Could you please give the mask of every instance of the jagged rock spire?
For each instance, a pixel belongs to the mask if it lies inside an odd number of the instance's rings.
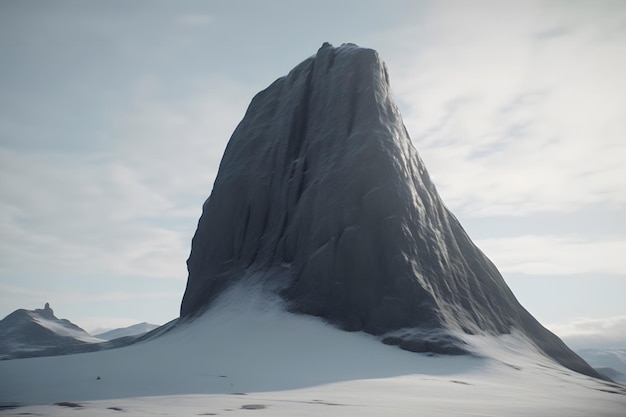
[[[449,340],[439,336],[447,330],[500,334],[516,329],[526,334],[539,348],[569,368],[598,377],[597,373],[533,318],[517,301],[492,262],[473,244],[457,220],[443,204],[406,130],[392,94],[386,67],[376,52],[347,43],[336,49],[326,42],[317,53],[254,97],[244,117],[233,134],[223,157],[211,196],[205,201],[188,262],[189,277],[181,308],[181,317],[190,317],[203,311],[227,287],[253,271],[268,280],[284,280],[283,295],[294,311],[319,316],[347,330],[363,330],[374,335],[415,328],[405,346],[421,346],[414,337],[429,338],[429,350],[449,350]],[[405,336],[395,336],[400,344]]]

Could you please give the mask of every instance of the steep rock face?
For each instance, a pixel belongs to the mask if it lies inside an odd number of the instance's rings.
[[[445,338],[433,339],[439,330],[453,329],[471,333],[508,334],[514,327],[527,334],[540,348],[565,366],[590,375],[599,375],[552,334],[545,329],[519,304],[494,265],[471,241],[457,220],[444,206],[406,131],[391,93],[386,67],[375,51],[348,44],[335,48],[325,43],[315,56],[308,59],[253,98],[245,116],[233,134],[225,151],[211,195],[205,202],[188,261],[189,279],[181,307],[181,318],[201,313],[228,285],[252,273],[283,281],[282,295],[289,301],[293,311],[319,316],[347,330],[362,330],[376,335],[410,328],[423,330],[424,338],[396,333],[387,341],[419,349],[449,351]]]

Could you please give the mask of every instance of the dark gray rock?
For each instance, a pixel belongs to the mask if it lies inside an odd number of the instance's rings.
[[[403,340],[402,338],[395,336],[389,336],[382,338],[381,342],[387,345],[397,346],[401,344]]]
[[[428,346],[428,342],[423,340],[415,339],[408,339],[406,340],[402,340],[399,345],[401,349],[418,353],[425,353],[429,351]]]
[[[294,311],[319,316],[344,329],[381,335],[403,328],[460,330],[469,333],[503,334],[518,328],[553,359],[576,371],[599,377],[598,373],[565,346],[558,338],[544,328],[520,305],[493,264],[469,239],[456,218],[444,206],[406,131],[391,92],[386,68],[376,52],[349,44],[337,48],[325,43],[315,56],[308,59],[253,98],[247,112],[230,139],[211,194],[203,207],[188,263],[189,278],[181,307],[181,318],[191,317],[204,311],[223,290],[252,271],[265,278],[287,280],[282,294]],[[405,339],[399,346],[419,351],[453,351],[454,343],[447,341]]]

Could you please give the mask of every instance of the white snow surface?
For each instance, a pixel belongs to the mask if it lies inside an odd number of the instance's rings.
[[[566,369],[540,354],[520,335],[513,334],[500,337],[463,336],[476,352],[476,356],[431,356],[408,352],[383,344],[371,335],[341,331],[313,317],[287,313],[277,297],[261,289],[242,284],[224,294],[207,313],[190,323],[181,323],[157,338],[120,349],[64,356],[0,361],[0,405],[19,404],[23,407],[0,411],[0,415],[103,416],[108,415],[162,415],[185,416],[209,415],[336,416],[453,416],[626,416],[626,388],[594,379]],[[81,406],[71,409],[56,402],[71,402]]]

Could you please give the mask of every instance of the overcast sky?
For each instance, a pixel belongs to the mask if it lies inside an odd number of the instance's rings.
[[[524,306],[543,323],[570,341],[589,343],[591,339],[626,345],[626,70],[626,1],[457,1],[155,1],[56,1],[2,0],[0,12],[0,317],[18,308],[40,308],[49,301],[57,314],[91,331],[145,321],[160,324],[177,317],[187,278],[185,263],[204,199],[208,198],[225,145],[253,95],[316,51],[326,40],[338,46],[346,41],[377,49],[388,65],[391,82],[408,130],[446,204],[459,219],[474,240],[496,264]]]

